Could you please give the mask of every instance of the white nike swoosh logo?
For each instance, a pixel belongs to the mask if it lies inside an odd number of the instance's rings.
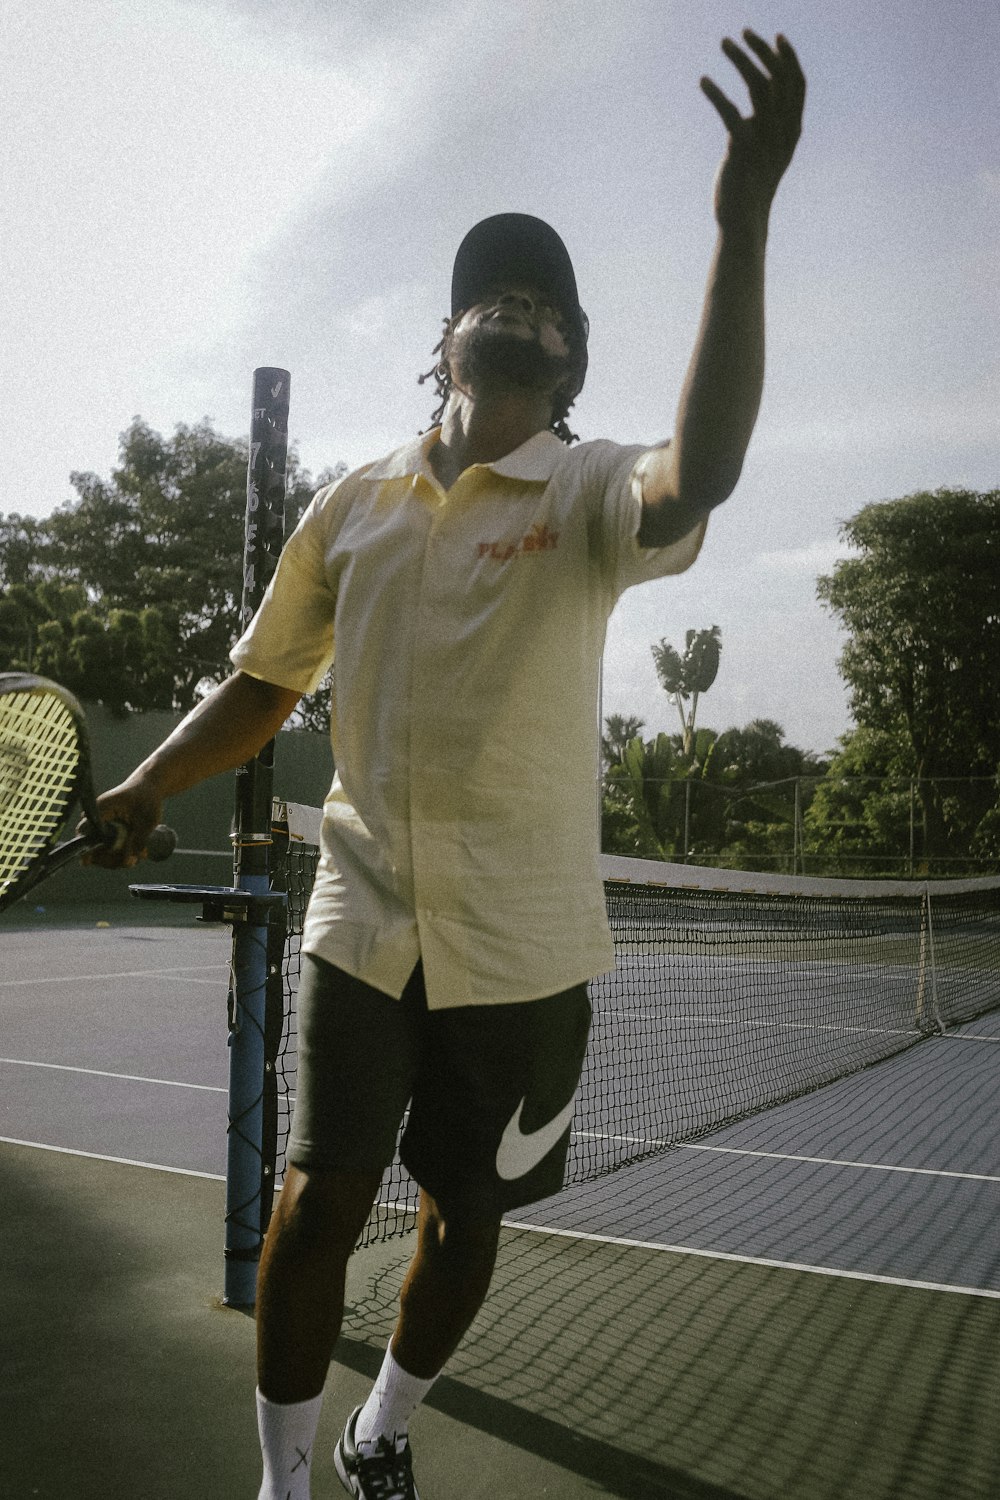
[[[520,1122],[526,1101],[524,1097],[506,1127],[497,1152],[496,1163],[497,1174],[502,1180],[510,1181],[526,1175],[540,1163],[559,1141],[572,1119],[575,1107],[575,1098],[552,1120],[538,1130],[527,1134],[521,1131]]]

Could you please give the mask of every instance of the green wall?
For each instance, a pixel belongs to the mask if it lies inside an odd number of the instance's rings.
[[[179,846],[170,860],[161,864],[144,863],[128,871],[108,871],[73,865],[31,892],[24,903],[29,908],[75,903],[129,902],[128,887],[131,882],[228,885],[232,883],[232,854],[230,840],[235,794],[235,772],[216,777],[167,802],[164,818],[177,833]],[[119,719],[99,705],[86,705],[95,780],[98,793],[119,783],[171,732],[183,716],[162,712],[134,714]],[[334,765],[327,735],[287,729],[278,735],[275,752],[274,795],[310,805],[321,805],[329,787]]]

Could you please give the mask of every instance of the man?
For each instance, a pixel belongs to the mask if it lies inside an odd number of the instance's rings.
[[[334,1456],[345,1489],[368,1500],[416,1500],[407,1432],[410,1417],[474,1318],[491,1280],[502,1213],[559,1190],[589,1019],[586,981],[612,963],[598,871],[593,800],[597,669],[608,615],[625,587],[687,568],[698,554],[707,516],[735,487],[757,414],[763,380],[765,247],[771,202],[799,135],[805,85],[793,48],[780,35],[772,47],[751,32],[722,47],[747,84],[753,109],[746,119],[710,79],[700,85],[728,128],[728,149],[714,191],[719,232],[698,339],[679,404],[672,443],[648,449],[598,442],[572,447],[564,418],[585,380],[588,329],[569,256],[554,230],[527,215],[497,215],[470,230],[455,260],[450,318],[436,368],[442,421],[419,441],[319,492],[285,549],[263,607],[231,654],[236,670],[123,785],[101,798],[102,812],[130,828],[124,863],[134,862],[167,797],[247,759],[272,736],[337,655],[331,730],[337,773],[325,807],[322,863],[307,920],[299,1011],[299,1094],[284,1186],[265,1246],[258,1287],[258,1411],[265,1471],[259,1500],[305,1500],[325,1377],[341,1322],[346,1265],[410,1104],[400,1152],[422,1189],[417,1250],[402,1290],[399,1321],[370,1399],[350,1417]]]

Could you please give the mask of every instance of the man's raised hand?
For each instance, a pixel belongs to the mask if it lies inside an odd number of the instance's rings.
[[[715,183],[715,215],[722,229],[766,228],[768,214],[777,186],[792,158],[800,134],[806,82],[794,49],[784,36],[778,35],[773,47],[749,29],[742,33],[748,52],[726,37],[721,48],[743,78],[750,96],[751,114],[746,118],[713,81],[703,76],[699,85],[720,116],[729,134],[728,148]]]

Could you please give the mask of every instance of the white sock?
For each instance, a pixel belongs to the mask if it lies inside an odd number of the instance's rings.
[[[263,1482],[257,1500],[310,1500],[310,1473],[313,1449],[324,1393],[311,1400],[289,1404],[269,1402],[258,1389],[256,1394],[259,1432],[264,1466]]]
[[[387,1349],[376,1383],[359,1414],[355,1429],[355,1441],[360,1442],[374,1442],[383,1436],[390,1439],[406,1436],[409,1418],[430,1389],[436,1378],[423,1379],[409,1374],[394,1359],[390,1345]]]

